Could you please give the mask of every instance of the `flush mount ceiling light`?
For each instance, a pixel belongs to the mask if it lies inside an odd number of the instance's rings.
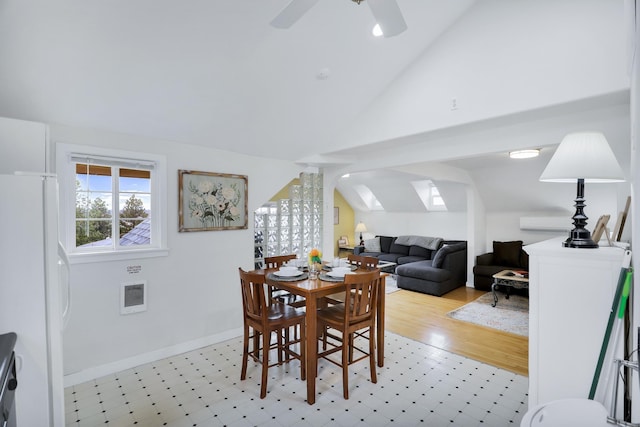
[[[527,149],[525,150],[521,150],[511,151],[509,154],[510,158],[515,159],[524,159],[536,157],[539,155],[540,150],[538,149]]]

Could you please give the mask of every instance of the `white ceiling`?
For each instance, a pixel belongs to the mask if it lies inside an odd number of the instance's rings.
[[[400,211],[420,210],[415,194],[409,194],[410,180],[430,178],[451,195],[447,205],[454,210],[464,210],[460,187],[470,180],[476,181],[489,209],[505,209],[503,193],[533,209],[546,209],[544,189],[531,189],[526,197],[517,191],[517,176],[535,180],[551,148],[525,168],[507,163],[506,154],[510,148],[553,147],[567,131],[598,125],[615,144],[623,157],[628,136],[628,84],[620,53],[623,0],[398,0],[409,30],[393,38],[374,38],[370,31],[375,22],[366,2],[360,5],[348,0],[321,0],[289,30],[273,29],[268,23],[290,0],[29,0],[0,0],[0,116],[131,134],[292,161],[310,160],[325,167],[358,171],[384,205]],[[337,186],[357,209],[359,204],[341,179]],[[449,104],[459,95],[460,108],[454,116]],[[509,180],[500,179],[497,169],[516,175]],[[548,33],[565,35],[562,40],[544,39]],[[601,19],[604,25],[591,25]]]
[[[375,22],[368,6],[347,0],[322,0],[288,30],[275,29],[268,24],[289,0],[111,0],[107,1],[87,0],[33,1],[0,0],[0,48],[3,56],[0,68],[0,115],[160,138],[259,155],[295,160],[309,154],[315,145],[323,152],[329,138],[352,120],[474,2],[470,0],[399,0],[409,30],[394,38],[374,38],[370,32]],[[320,72],[329,73],[326,81],[318,78]]]

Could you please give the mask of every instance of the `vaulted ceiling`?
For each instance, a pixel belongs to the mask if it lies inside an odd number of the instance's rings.
[[[409,30],[392,38],[376,38],[370,33],[375,20],[365,1],[359,5],[349,0],[321,0],[288,30],[275,29],[268,24],[290,0],[104,0],[0,0],[0,116],[125,133],[317,165],[335,171],[368,172],[367,180],[384,199],[394,200],[388,182],[428,177],[445,184],[472,179],[493,187],[486,191],[489,200],[505,183],[490,175],[492,170],[511,168],[502,163],[509,148],[552,147],[567,132],[597,125],[623,154],[628,136],[628,83],[623,0],[397,0]],[[412,210],[411,206],[394,203],[397,209]]]

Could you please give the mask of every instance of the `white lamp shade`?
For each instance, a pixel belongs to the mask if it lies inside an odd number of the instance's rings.
[[[364,223],[360,222],[361,223],[358,223],[356,227],[355,232],[361,232],[359,233],[365,232],[367,231],[366,227]]]
[[[583,179],[586,183],[590,182],[594,183],[621,182],[625,180],[622,170],[604,135],[599,132],[579,132],[569,134],[565,136],[540,177],[540,181],[551,182],[568,182],[575,183],[577,179]]]

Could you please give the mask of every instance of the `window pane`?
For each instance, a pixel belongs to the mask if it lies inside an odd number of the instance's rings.
[[[151,172],[147,170],[128,169],[122,168],[119,173],[119,205],[120,209],[119,234],[119,243],[122,246],[141,245],[149,245],[151,232],[151,193],[150,195]]]
[[[112,228],[111,219],[112,215],[113,198],[111,174],[111,168],[106,166],[93,165],[77,163],[76,168],[76,247],[85,246],[112,246]]]
[[[112,228],[110,219],[104,220],[80,219],[76,221],[76,247],[112,246]]]
[[[120,177],[119,184],[121,192],[139,192],[150,193],[151,172],[147,170],[124,169],[120,169]]]
[[[112,192],[111,167],[84,164],[76,164],[76,180],[82,190],[103,191]]]

